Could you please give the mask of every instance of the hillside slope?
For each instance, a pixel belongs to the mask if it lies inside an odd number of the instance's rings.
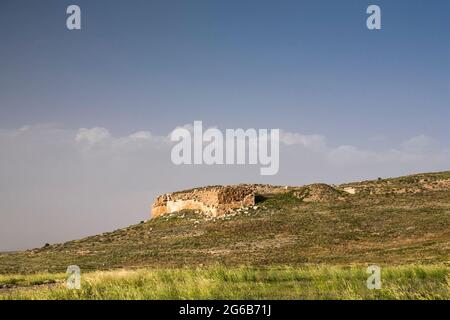
[[[83,271],[120,268],[203,266],[217,264],[229,266],[251,265],[256,266],[279,265],[328,264],[338,265],[375,263],[383,265],[450,263],[450,172],[445,172],[348,184],[332,187],[318,185],[308,188],[288,188],[285,193],[259,194],[257,208],[249,208],[221,218],[207,218],[189,210],[161,217],[123,229],[83,239],[18,253],[0,254],[0,273],[65,272],[68,265],[77,264]],[[354,195],[343,192],[343,188],[355,188],[359,191]],[[306,195],[311,201],[305,201]]]

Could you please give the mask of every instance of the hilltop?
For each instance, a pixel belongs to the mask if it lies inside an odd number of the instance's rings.
[[[104,270],[120,268],[153,268],[192,267],[213,265],[236,266],[298,265],[313,264],[341,265],[374,263],[386,265],[450,263],[450,172],[415,175],[391,179],[382,179],[345,184],[337,186],[322,184],[294,187],[276,187],[260,185],[246,185],[255,187],[255,205],[236,208],[222,216],[207,216],[196,210],[183,210],[168,214],[122,229],[82,239],[21,252],[0,254],[0,273],[65,272],[68,265],[76,264],[83,270]]]

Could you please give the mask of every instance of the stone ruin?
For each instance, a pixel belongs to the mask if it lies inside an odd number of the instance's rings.
[[[305,202],[324,202],[329,201],[342,200],[342,193],[328,185],[322,184],[317,184],[300,187],[276,186],[260,184],[243,184],[232,186],[212,186],[165,194],[157,197],[152,206],[151,218],[177,212],[184,210],[191,210],[198,211],[210,217],[216,217],[225,215],[232,212],[236,209],[248,207],[255,207],[257,196],[268,196],[283,193],[292,192],[295,197]]]
[[[167,214],[184,210],[194,210],[199,211],[206,215],[214,217],[221,216],[237,208],[255,206],[255,189],[247,185],[239,185],[237,186],[217,186],[207,187],[172,193],[162,195],[156,198],[152,206],[152,218]]]
[[[208,216],[215,217],[231,213],[236,209],[255,206],[257,198],[284,193],[290,193],[302,202],[333,202],[347,200],[356,195],[378,195],[425,192],[430,191],[445,191],[450,189],[450,173],[436,173],[434,174],[422,174],[391,179],[382,179],[337,185],[315,184],[300,186],[274,186],[266,184],[244,184],[232,186],[212,186],[165,194],[157,197],[152,206],[152,218],[184,210],[193,210],[198,211]]]

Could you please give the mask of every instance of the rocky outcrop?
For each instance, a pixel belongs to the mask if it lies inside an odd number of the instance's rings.
[[[166,214],[176,212],[183,210],[196,210],[210,216],[218,216],[223,215],[232,210],[238,208],[252,206],[255,204],[255,193],[253,187],[245,185],[240,185],[236,186],[217,186],[207,187],[161,195],[155,201],[152,206],[152,218]]]
[[[354,197],[377,195],[385,195],[409,193],[436,192],[450,190],[450,172],[424,174],[388,179],[382,179],[337,185],[317,184],[302,186],[275,186],[264,184],[244,184],[232,186],[212,186],[165,194],[158,197],[152,206],[152,218],[184,210],[195,210],[212,217],[221,216],[240,208],[246,208],[254,206],[256,201],[260,201],[280,193],[290,193],[304,202],[319,202],[330,203],[343,200],[350,201]]]
[[[418,193],[434,191],[445,191],[450,189],[450,179],[448,178],[435,177],[431,174],[427,175],[417,175],[391,179],[381,179],[370,181],[346,184],[341,185],[340,188],[350,194],[371,195],[377,195],[400,194],[410,193],[414,194]]]
[[[333,201],[344,200],[345,196],[343,192],[336,189],[326,184],[313,184],[305,186],[293,191],[294,196],[295,196],[301,200],[307,202],[328,202]]]

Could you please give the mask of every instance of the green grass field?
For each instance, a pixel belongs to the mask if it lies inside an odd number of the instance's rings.
[[[262,299],[449,299],[450,233],[450,172],[445,172],[349,184],[362,187],[362,193],[339,200],[329,196],[326,201],[312,202],[302,201],[292,192],[259,196],[258,207],[235,215],[212,219],[187,211],[160,217],[122,229],[86,238],[15,253],[0,253],[0,294],[1,298],[51,299]],[[62,284],[68,265],[78,265],[83,273],[83,287],[81,291],[67,291]],[[367,276],[365,267],[374,264],[383,267],[383,288],[379,291],[368,291],[365,285]]]
[[[0,283],[15,285],[14,289],[0,290],[0,299],[252,299],[426,299],[450,299],[450,268],[442,265],[426,266],[407,266],[382,268],[382,288],[378,290],[369,290],[366,286],[367,273],[365,267],[340,267],[318,266],[255,268],[251,267],[229,268],[219,267],[154,270],[143,269],[135,270],[120,270],[82,274],[81,290],[68,290],[65,284],[65,274],[43,274],[23,276],[0,276]]]

